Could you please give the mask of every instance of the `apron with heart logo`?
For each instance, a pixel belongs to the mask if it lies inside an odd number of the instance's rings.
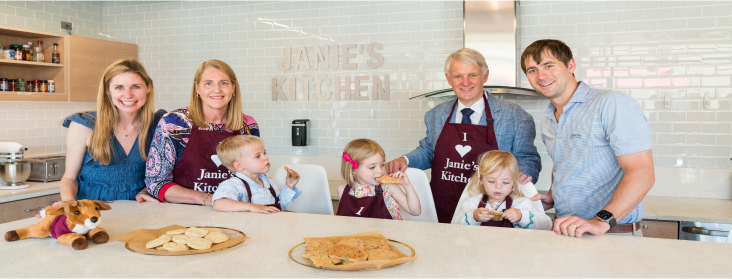
[[[217,155],[216,148],[220,142],[229,137],[242,134],[240,131],[220,131],[202,130],[194,125],[191,129],[191,133],[189,139],[183,152],[173,171],[173,182],[183,187],[202,192],[213,193],[221,182],[231,177],[231,173],[226,167],[222,165]]]
[[[495,136],[493,120],[485,94],[482,99],[485,105],[485,111],[487,126],[469,124],[449,123],[457,105],[457,99],[435,144],[435,148],[431,168],[431,180],[430,184],[437,214],[439,223],[450,223],[458,203],[459,199],[471,176],[478,167],[476,160],[479,155],[485,152],[498,149],[497,141]]]

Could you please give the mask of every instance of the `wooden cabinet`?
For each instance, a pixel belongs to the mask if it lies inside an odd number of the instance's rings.
[[[679,222],[675,221],[665,221],[645,220],[640,221],[643,237],[661,238],[668,239],[678,239]]]
[[[61,200],[60,194],[53,194],[55,195],[50,195],[15,201],[0,204],[0,223],[4,223],[28,218],[33,217],[43,208],[50,205],[51,202],[57,201]]]
[[[114,62],[120,59],[130,58],[137,59],[137,45],[76,36],[69,36],[68,41],[69,54],[68,58],[70,82],[70,92],[69,101],[76,102],[96,102],[100,82],[105,69]]]
[[[102,74],[108,65],[120,59],[127,58],[137,59],[137,45],[69,35],[64,35],[0,26],[0,44],[7,48],[10,44],[25,44],[30,41],[35,45],[38,40],[43,41],[46,62],[22,61],[0,59],[0,78],[32,80],[55,80],[56,93],[28,92],[0,92],[0,101],[60,101],[83,102],[95,102]],[[50,63],[54,43],[58,43],[61,63],[57,64]]]

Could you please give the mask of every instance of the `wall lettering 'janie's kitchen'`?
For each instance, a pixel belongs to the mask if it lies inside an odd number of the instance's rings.
[[[313,62],[308,57],[307,47],[303,46],[297,47],[296,59],[292,62],[292,47],[285,47],[285,61],[278,63],[278,68],[283,71],[303,69],[330,69],[337,70],[340,66],[344,69],[358,69],[358,63],[352,63],[349,59],[356,58],[357,53],[352,50],[357,49],[358,55],[367,55],[366,64],[370,69],[377,69],[383,65],[384,56],[376,51],[384,48],[381,43],[373,42],[367,45],[352,44],[313,46],[311,52],[313,56]],[[372,100],[390,100],[390,75],[384,75],[383,80],[377,75],[357,75],[352,79],[350,75],[343,78],[336,76],[334,84],[335,100],[361,100],[365,101]],[[315,82],[315,95],[319,101],[329,101],[333,92],[327,89],[332,83],[332,79],[325,75],[319,75],[316,80],[313,76],[288,77],[272,77],[272,101],[288,99],[283,90],[284,84],[289,81],[290,101],[297,101],[297,82],[301,83],[303,89],[302,100],[309,101],[309,87],[311,82]],[[371,81],[371,91],[367,84]],[[366,94],[362,95],[363,90]]]

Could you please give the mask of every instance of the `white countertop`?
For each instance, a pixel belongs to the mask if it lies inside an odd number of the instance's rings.
[[[732,223],[732,200],[692,198],[671,197],[651,196],[646,196],[643,201],[644,219],[649,220],[682,221],[706,222],[717,223]],[[31,198],[59,193],[60,181],[46,183],[34,182],[27,182],[30,186],[29,188],[17,190],[0,190],[0,203]],[[345,182],[341,180],[328,180],[332,200],[338,200],[337,193],[337,186]]]
[[[212,253],[187,256],[153,256],[138,254],[126,250],[123,243],[112,241],[105,244],[91,244],[85,251],[77,251],[50,238],[22,240],[15,242],[0,241],[0,256],[13,261],[6,261],[2,268],[4,276],[21,277],[308,277],[728,277],[732,272],[729,260],[732,256],[732,244],[713,243],[618,236],[587,236],[579,239],[560,236],[550,231],[541,231],[471,226],[292,213],[261,214],[215,212],[212,208],[192,205],[149,203],[139,204],[133,201],[117,201],[111,204],[112,210],[102,212],[103,226],[111,237],[134,230],[165,227],[174,224],[189,226],[221,226],[243,231],[250,239],[230,249]],[[302,242],[304,237],[318,237],[353,234],[377,229],[388,238],[398,240],[410,245],[415,249],[419,260],[383,270],[355,272],[329,271],[302,266],[290,260],[288,254],[290,248]],[[24,227],[36,223],[40,219],[30,218],[0,225],[0,232]]]
[[[14,190],[0,190],[0,203],[4,203],[19,200],[27,199],[42,196],[50,195],[59,193],[60,181],[50,182],[46,183],[27,181],[25,183],[30,186],[29,188]]]

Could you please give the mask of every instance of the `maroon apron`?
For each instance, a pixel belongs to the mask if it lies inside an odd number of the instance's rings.
[[[487,126],[468,124],[448,123],[457,106],[457,99],[435,144],[435,148],[431,168],[432,169],[430,187],[432,192],[439,223],[450,223],[458,203],[459,199],[471,176],[478,167],[476,160],[479,155],[485,152],[498,149],[494,128],[493,119],[485,94],[482,99],[485,105],[485,111]]]
[[[282,212],[282,209],[275,191],[272,185],[270,185],[269,190],[272,195],[275,199],[275,203],[266,205],[264,206],[272,206],[277,208],[281,210]],[[243,179],[237,176],[234,176],[237,178],[242,181],[244,185],[250,200],[250,204],[251,202],[253,200],[252,195],[253,195],[250,187],[248,183]]]
[[[349,216],[388,219],[393,219],[385,203],[383,196],[383,191],[382,186],[375,186],[376,193],[374,196],[357,198],[349,195],[351,188],[350,184],[346,186],[340,199],[338,209],[336,215],[341,216]]]
[[[229,137],[236,135],[240,135],[241,131],[218,131],[202,130],[194,125],[191,129],[191,133],[187,144],[182,154],[173,171],[173,182],[183,187],[201,192],[212,193],[217,189],[219,184],[232,176],[231,172],[224,166],[220,162],[217,156],[216,148],[220,142]]]
[[[503,221],[495,221],[491,220],[487,222],[482,222],[481,225],[482,226],[503,227],[507,227],[512,228],[515,226],[509,220],[504,218]],[[483,197],[481,201],[478,206],[478,208],[485,208],[487,203],[488,203],[488,197],[487,195],[483,195]],[[511,208],[512,204],[512,199],[509,195],[506,198],[506,209],[507,209]]]

